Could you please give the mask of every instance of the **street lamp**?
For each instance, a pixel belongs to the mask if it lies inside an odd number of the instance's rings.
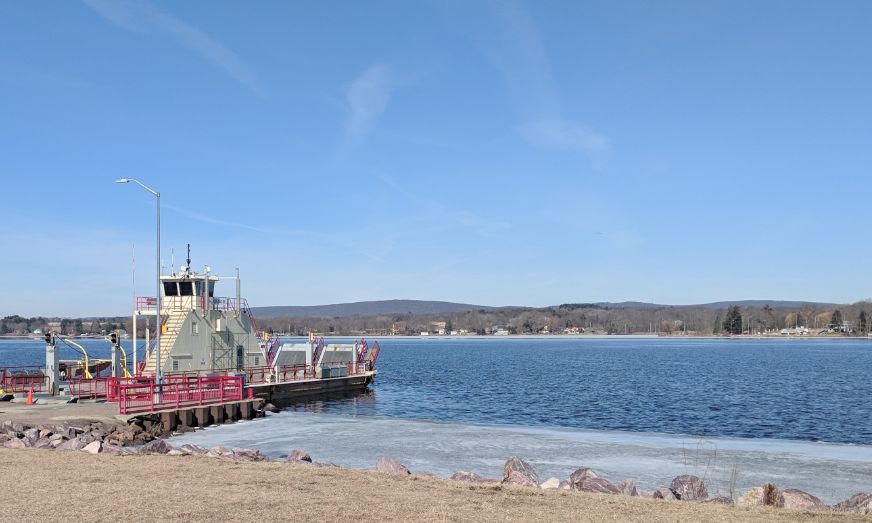
[[[156,199],[157,216],[156,227],[156,319],[156,380],[158,384],[162,383],[162,376],[160,352],[161,322],[161,284],[160,231],[160,193],[152,189],[136,179],[128,178],[117,179],[115,183],[128,183],[132,182],[137,184],[153,195]]]

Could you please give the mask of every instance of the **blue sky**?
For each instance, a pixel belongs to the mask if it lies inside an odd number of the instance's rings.
[[[118,177],[136,177],[162,191],[164,261],[175,247],[177,267],[190,241],[196,268],[208,263],[218,275],[242,268],[244,293],[253,305],[308,304],[399,298],[542,306],[566,302],[636,300],[675,304],[753,298],[850,302],[872,296],[869,289],[872,114],[872,5],[867,2],[457,2],[87,2],[7,2],[0,4],[0,218],[5,225],[0,231],[0,314],[86,315],[123,314],[130,308],[132,250],[136,252],[138,295],[150,294],[154,275],[153,198],[136,186],[111,183]]]

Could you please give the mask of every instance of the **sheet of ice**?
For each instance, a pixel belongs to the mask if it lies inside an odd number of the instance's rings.
[[[284,411],[264,419],[210,428],[173,437],[171,444],[193,443],[204,446],[255,447],[275,458],[285,455],[292,448],[305,449],[317,460],[355,468],[372,468],[379,457],[388,456],[400,460],[414,472],[429,472],[445,477],[458,470],[468,470],[490,477],[501,477],[503,463],[509,455],[519,455],[534,465],[542,480],[551,476],[565,478],[578,467],[589,467],[615,482],[628,478],[636,478],[638,487],[650,490],[669,482],[676,475],[690,473],[705,478],[710,494],[731,495],[731,477],[735,477],[733,492],[737,495],[749,488],[769,481],[783,488],[792,487],[809,491],[829,503],[837,502],[861,490],[872,490],[872,446],[757,439],[716,438],[608,431],[558,430],[504,426],[483,426],[410,420],[372,416],[348,416]]]

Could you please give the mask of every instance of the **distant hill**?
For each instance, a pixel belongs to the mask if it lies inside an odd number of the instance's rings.
[[[598,302],[595,305],[605,308],[618,309],[648,309],[671,308],[700,308],[716,310],[721,309],[725,309],[733,305],[737,305],[741,307],[762,307],[767,304],[772,308],[781,309],[799,309],[806,305],[811,305],[820,308],[824,308],[837,306],[842,304],[805,301],[767,300],[739,300],[735,301],[723,301],[700,304],[688,305],[670,305],[639,302]]]
[[[276,306],[252,307],[253,314],[259,318],[268,318],[291,317],[297,318],[370,316],[400,314],[435,314],[463,312],[473,310],[491,310],[495,307],[439,301],[411,300],[383,300],[311,306]]]
[[[259,318],[337,318],[405,314],[442,314],[481,310],[496,311],[494,310],[527,309],[527,307],[497,307],[439,301],[415,300],[383,300],[311,306],[276,306],[252,307],[252,313]],[[732,305],[743,307],[761,307],[767,304],[776,309],[799,309],[806,305],[810,305],[820,308],[834,307],[840,304],[802,301],[768,300],[739,300],[690,305],[670,305],[631,301],[617,302],[571,303],[553,307],[569,309],[589,308],[649,310],[671,308],[700,308],[712,310],[725,309]]]

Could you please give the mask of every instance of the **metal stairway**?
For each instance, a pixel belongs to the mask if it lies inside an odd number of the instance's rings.
[[[161,368],[164,368],[183,324],[189,311],[170,311],[165,323],[166,331],[160,337]],[[157,351],[153,349],[148,357],[143,373],[148,374],[152,374],[156,373],[156,368],[155,363]]]

